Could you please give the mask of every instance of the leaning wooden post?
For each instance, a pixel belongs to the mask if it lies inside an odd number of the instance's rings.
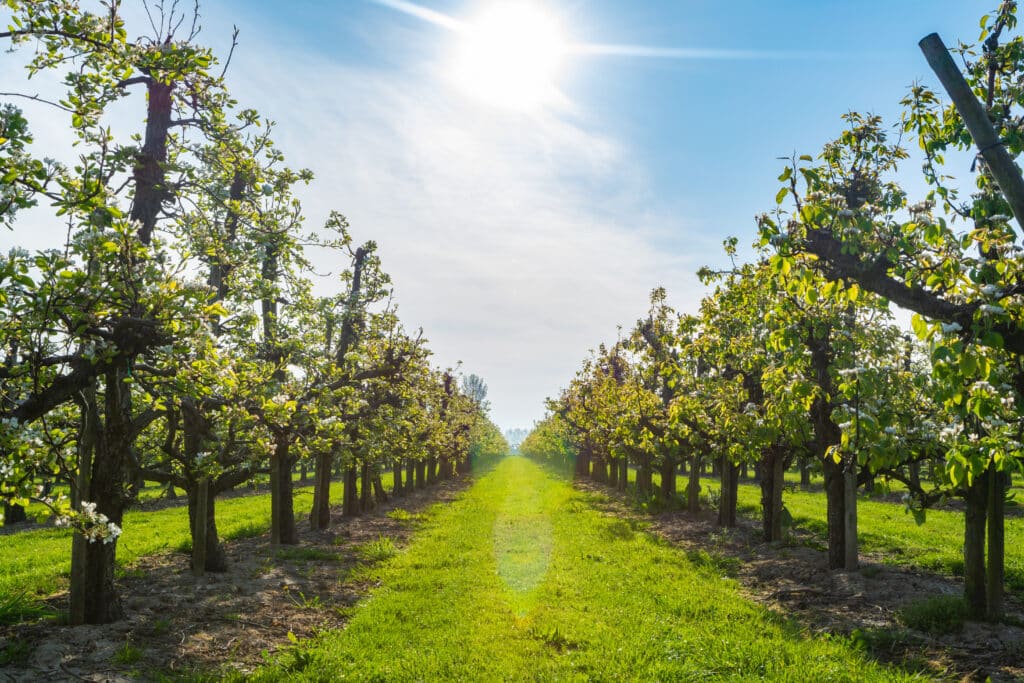
[[[209,478],[204,476],[198,483],[197,488],[194,521],[195,527],[193,537],[192,560],[192,571],[195,576],[201,576],[205,574],[205,570],[207,550],[207,537],[209,490]]]
[[[920,40],[919,46],[963,119],[974,141],[1005,197],[1019,225],[1024,227],[1024,180],[1018,167],[1000,139],[989,118],[984,107],[974,94],[938,34],[933,33]]]

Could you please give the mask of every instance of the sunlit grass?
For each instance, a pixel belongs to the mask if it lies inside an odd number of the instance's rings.
[[[0,601],[21,594],[44,596],[66,588],[70,567],[71,533],[65,529],[48,528],[0,536]],[[118,543],[118,562],[121,567],[129,565],[140,557],[160,553],[186,550],[191,547],[187,512],[182,496],[182,505],[153,511],[132,510],[125,513],[124,532]],[[256,536],[268,532],[270,519],[270,493],[253,495],[222,499],[217,501],[217,523],[219,535],[226,540]],[[308,486],[295,489],[295,509],[298,525],[304,522],[303,515],[312,508],[312,488]],[[336,482],[331,485],[331,500],[340,501],[342,494],[342,483]],[[385,488],[390,489],[390,473],[383,476]]]
[[[692,562],[681,550],[668,546],[627,521],[600,511],[600,497],[582,493],[522,458],[509,458],[448,507],[435,506],[411,545],[371,571],[381,587],[355,613],[346,630],[329,632],[284,654],[278,664],[251,677],[255,680],[386,680],[390,681],[651,680],[902,680],[909,675],[871,663],[842,638],[813,639],[774,614],[742,598],[735,582],[721,576],[715,562]]]

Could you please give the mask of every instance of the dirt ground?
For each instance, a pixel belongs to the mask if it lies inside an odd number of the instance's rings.
[[[1008,624],[967,623],[962,633],[932,635],[904,627],[898,617],[901,607],[938,595],[962,596],[963,580],[909,568],[885,564],[881,555],[862,554],[859,572],[829,571],[826,552],[812,547],[824,541],[803,530],[793,529],[785,542],[763,544],[760,526],[755,520],[739,518],[738,528],[727,530],[717,527],[715,513],[708,511],[695,515],[680,511],[665,512],[648,518],[634,514],[620,494],[587,482],[577,482],[577,487],[611,497],[605,513],[630,516],[650,523],[649,530],[688,552],[694,561],[710,563],[737,580],[748,597],[797,621],[810,634],[854,634],[874,657],[941,680],[974,681],[1024,681],[1024,603],[1007,595]]]
[[[69,627],[43,623],[0,627],[0,649],[16,662],[0,668],[0,681],[135,681],[200,671],[212,674],[227,667],[249,672],[291,644],[291,638],[309,638],[321,630],[340,628],[347,621],[350,609],[373,588],[364,571],[376,555],[359,550],[369,544],[375,551],[385,537],[400,548],[417,526],[417,512],[433,503],[451,501],[465,482],[448,482],[386,502],[372,513],[355,518],[343,518],[336,509],[329,530],[311,532],[304,517],[299,519],[300,545],[271,548],[268,535],[224,542],[230,561],[229,572],[196,578],[190,572],[188,555],[176,553],[145,557],[126,569],[118,582],[127,617],[114,625]],[[67,609],[67,593],[51,596],[48,601],[55,610]]]

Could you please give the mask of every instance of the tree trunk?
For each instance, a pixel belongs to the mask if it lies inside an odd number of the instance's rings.
[[[800,477],[800,485],[802,490],[806,491],[810,489],[811,483],[811,475],[809,458],[801,457],[799,461]]]
[[[988,474],[989,478],[987,516],[987,533],[988,549],[986,583],[986,618],[990,621],[998,621],[1003,617],[1004,607],[1005,541],[1004,529],[1005,515],[1005,492],[1007,481],[1007,473],[998,471],[990,464]]]
[[[921,488],[920,471],[920,464],[917,460],[908,464],[908,476],[912,489],[917,490]]]
[[[128,366],[110,370],[105,377],[104,413],[105,421],[101,424],[95,449],[88,495],[96,505],[96,512],[104,514],[113,523],[121,526],[126,503],[124,478],[129,453],[134,441],[131,429],[132,411],[131,387],[125,380],[130,377]],[[84,623],[93,624],[109,623],[121,619],[124,615],[114,582],[117,540],[109,543],[95,542],[86,544],[84,590],[85,594]]]
[[[653,473],[649,455],[645,454],[639,459],[636,478],[636,490],[639,497],[646,498],[651,495],[653,487]]]
[[[405,492],[409,493],[413,492],[415,488],[416,466],[416,462],[410,458],[406,460],[405,470],[406,468],[405,485]]]
[[[283,435],[276,438],[275,451],[271,459],[271,491],[272,503],[271,540],[272,544],[294,545],[298,543],[298,534],[295,522],[292,479],[290,475],[294,460],[290,453],[290,439]]]
[[[700,512],[699,492],[700,494],[700,478],[702,466],[700,455],[691,455],[688,479],[687,494],[687,511],[693,514]]]
[[[607,485],[614,489],[618,489],[619,469],[619,464],[617,459],[610,459],[609,462]]]
[[[379,471],[375,471],[371,477],[373,490],[374,503],[377,505],[387,502],[389,499],[383,485],[382,477]]]
[[[437,479],[437,457],[430,455],[426,461],[426,483],[429,485],[434,483]]]
[[[19,505],[14,505],[4,502],[4,527],[27,522],[28,518],[26,512],[26,507]]]
[[[590,473],[590,450],[586,447],[581,447],[576,454],[574,477],[578,479],[588,477]]]
[[[663,501],[668,502],[672,500],[676,495],[676,463],[674,459],[670,458],[666,458],[660,468],[661,481],[660,484],[660,496]]]
[[[762,525],[765,542],[781,541],[783,532],[782,521],[784,477],[785,470],[784,459],[778,448],[773,446],[765,449],[758,468],[762,472],[761,483]]]
[[[986,477],[978,477],[967,489],[965,493],[964,577],[965,581],[965,599],[969,617],[973,619],[983,619],[987,612],[985,549],[986,521],[988,498],[988,482]]]
[[[604,457],[599,454],[595,454],[592,459],[592,468],[591,477],[593,481],[604,484],[608,478],[606,461]]]
[[[728,458],[723,457],[720,467],[722,472],[721,491],[718,521],[718,525],[727,528],[735,528],[737,523],[737,503],[740,466],[731,462]]]
[[[344,475],[343,508],[343,514],[346,518],[360,515],[360,509],[357,484],[358,480],[358,470],[354,465],[350,465],[345,468]]]
[[[426,485],[426,478],[427,462],[424,460],[420,460],[416,462],[415,479],[415,489],[423,489]]]
[[[397,497],[402,496],[405,494],[403,483],[403,464],[400,459],[396,459],[392,464],[393,484],[393,495]]]
[[[826,496],[827,508],[828,543],[829,568],[834,570],[844,568],[846,547],[845,540],[845,500],[846,492],[842,466],[835,463],[830,456],[822,460],[825,479],[824,483]]]
[[[334,454],[331,449],[316,455],[315,466],[313,505],[310,514],[310,526],[312,530],[327,529],[330,524],[330,485]]]
[[[628,458],[622,457],[619,463],[620,470],[617,485],[617,490],[623,492],[627,490],[628,485],[629,465]]]
[[[360,512],[370,512],[374,507],[374,502],[372,496],[372,487],[370,473],[370,469],[368,463],[362,463],[360,470]]]
[[[191,536],[193,544],[193,571],[196,571],[197,561],[202,560],[201,566],[203,571],[216,572],[223,572],[228,570],[227,555],[219,538],[216,525],[215,512],[216,492],[208,479],[206,482],[207,492],[205,503],[205,515],[198,515],[202,501],[201,491],[202,483],[197,482],[187,490],[188,498],[188,511]],[[202,527],[197,527],[197,521],[205,521],[205,543],[200,543],[200,533],[196,532]],[[205,547],[201,557],[194,551],[199,547]]]

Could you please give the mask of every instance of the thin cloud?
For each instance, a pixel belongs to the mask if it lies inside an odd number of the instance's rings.
[[[465,28],[466,23],[445,14],[405,0],[369,0],[372,2],[422,20],[449,30],[460,31]]]

